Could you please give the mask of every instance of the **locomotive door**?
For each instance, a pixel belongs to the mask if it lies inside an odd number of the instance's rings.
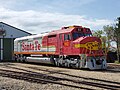
[[[66,55],[71,53],[71,34],[70,33],[66,33],[64,34],[63,47],[63,53],[66,54]]]
[[[60,34],[59,37],[59,49],[60,55],[63,55],[63,34]]]

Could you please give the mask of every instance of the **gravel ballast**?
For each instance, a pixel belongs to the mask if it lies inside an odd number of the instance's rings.
[[[55,67],[51,65],[34,64],[30,63],[29,64],[23,63],[1,62],[0,65],[0,90],[78,90],[82,89],[85,90],[89,89],[94,90],[112,90],[110,89],[120,90],[120,65],[110,64],[108,64],[108,69],[103,71],[99,70],[95,71],[87,70],[71,69],[69,68]]]

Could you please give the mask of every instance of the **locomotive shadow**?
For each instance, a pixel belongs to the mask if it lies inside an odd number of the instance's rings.
[[[41,71],[50,72],[48,73],[53,74],[55,73],[65,75],[71,77],[75,77],[79,79],[80,78],[87,80],[89,80],[100,81],[104,83],[108,83],[109,84],[95,83],[97,82],[83,81],[70,79],[59,77],[50,76],[46,74],[39,73],[28,70],[22,69],[15,67],[13,67],[9,65],[6,67],[10,68],[14,68],[13,69],[25,71],[26,72],[18,72],[9,70],[5,71],[7,70],[2,71],[5,72],[3,71],[8,72],[9,72],[9,74],[6,75],[5,73],[4,74],[2,73],[3,76],[12,78],[17,79],[23,80],[36,83],[40,83],[45,84],[50,83],[57,84],[61,85],[66,86],[77,88],[85,89],[89,89],[91,88],[80,87],[80,85],[78,86],[66,84],[60,82],[58,82],[62,80],[63,81],[68,81],[78,84],[82,84],[84,85],[97,87],[105,89],[118,89],[120,88],[120,84],[119,82],[115,82],[106,80],[91,78],[89,78],[78,76],[68,74],[64,73],[63,72],[59,70],[53,71],[47,69],[43,69],[32,67],[26,67],[28,68],[37,70]],[[16,77],[11,75],[10,73],[13,73],[14,75],[16,74],[17,76]],[[17,74],[21,73],[21,76],[17,75]],[[113,85],[110,85],[111,84]],[[116,84],[118,85],[115,85]]]
[[[109,67],[107,68],[109,69],[103,70],[93,70],[97,72],[101,72],[114,73],[120,73],[120,66],[119,69],[115,70],[117,69],[113,69]],[[50,67],[57,67],[57,66],[50,64],[38,63],[34,63],[28,62],[30,63],[27,62],[26,64],[38,65]],[[79,69],[77,68],[66,67],[60,66],[60,68],[72,69],[79,70],[92,71],[94,71],[86,68]],[[23,63],[22,62],[22,64],[23,64]]]
[[[119,70],[113,69],[108,69],[106,70],[94,70],[97,72],[101,72],[114,73],[120,73],[120,68]]]

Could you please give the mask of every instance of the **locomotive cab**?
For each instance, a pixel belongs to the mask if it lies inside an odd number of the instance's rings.
[[[89,28],[74,28],[76,29],[72,32],[73,40],[75,40],[80,37],[88,37],[92,36],[92,34]]]

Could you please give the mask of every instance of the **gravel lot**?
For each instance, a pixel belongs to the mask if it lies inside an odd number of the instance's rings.
[[[0,90],[78,90],[82,89],[84,90],[89,89],[94,90],[109,90],[113,89],[116,90],[120,90],[120,65],[109,64],[108,67],[108,69],[104,71],[97,71],[83,70],[64,68],[56,67],[49,65],[34,64],[28,63],[30,64],[21,63],[1,62],[0,65]]]

